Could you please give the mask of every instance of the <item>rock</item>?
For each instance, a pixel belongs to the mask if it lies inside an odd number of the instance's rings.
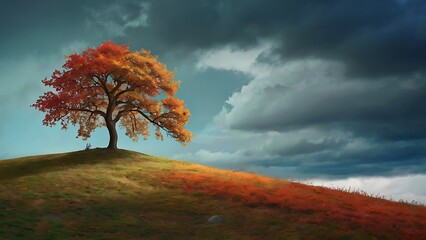
[[[219,215],[214,215],[210,217],[207,221],[207,223],[214,224],[221,224],[225,222],[226,220],[227,219],[223,216]]]

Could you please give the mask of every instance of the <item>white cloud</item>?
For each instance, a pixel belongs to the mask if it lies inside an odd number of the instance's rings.
[[[318,179],[309,179],[305,182],[318,186],[323,186],[335,188],[353,189],[364,191],[372,195],[377,195],[384,196],[388,199],[409,201],[407,202],[415,201],[421,203],[426,204],[426,189],[422,183],[426,182],[426,174],[418,174],[416,175],[397,176],[389,177],[353,177],[345,179],[334,180]]]
[[[341,63],[332,61],[316,59],[304,59],[291,61],[271,67],[261,75],[258,75],[251,81],[229,97],[222,110],[215,118],[215,123],[226,129],[235,129],[247,131],[286,131],[311,127],[340,127],[356,135],[362,135],[390,137],[421,134],[416,129],[422,131],[421,123],[423,116],[412,108],[422,98],[426,85],[420,85],[416,79],[407,79],[407,84],[401,84],[399,80],[391,78],[369,79],[349,78],[345,73],[345,66]],[[403,118],[413,123],[411,128],[405,123],[401,123]]]
[[[258,75],[238,92],[236,92],[225,102],[232,108],[223,110],[216,118],[217,121],[223,124],[227,127],[249,124],[256,122],[262,122],[267,125],[277,121],[282,122],[286,121],[291,122],[295,119],[320,108],[323,101],[331,99],[327,96],[347,89],[356,90],[357,86],[352,82],[341,82],[345,68],[342,64],[334,62],[319,60],[309,59],[289,62],[281,65],[270,68],[268,71],[263,71],[263,75]]]
[[[199,60],[196,66],[200,69],[212,68],[216,69],[223,70],[237,71],[256,76],[260,75],[264,70],[264,66],[257,64],[256,59],[263,53],[267,51],[273,47],[273,42],[264,40],[257,46],[252,48],[246,49],[237,49],[231,45],[229,45],[219,48],[206,51],[199,53]]]

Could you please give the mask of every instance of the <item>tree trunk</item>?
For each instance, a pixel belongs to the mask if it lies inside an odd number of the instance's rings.
[[[109,133],[110,138],[109,143],[107,147],[107,149],[117,149],[118,135],[116,129],[115,123],[112,121],[107,121],[106,125]]]
[[[113,110],[115,106],[115,102],[114,97],[112,97],[106,90],[106,93],[108,96],[109,103],[106,111],[105,120],[106,124],[110,137],[109,143],[107,147],[107,149],[113,149],[113,150],[117,149],[118,135],[116,129],[116,123],[112,118],[112,116]]]

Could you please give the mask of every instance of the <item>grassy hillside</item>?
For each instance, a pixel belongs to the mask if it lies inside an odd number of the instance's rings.
[[[350,193],[283,181],[251,174],[216,169],[199,165],[159,158],[125,150],[113,151],[97,149],[86,151],[29,157],[0,161],[0,239],[197,239],[426,239],[426,207],[393,202],[372,198],[355,193]],[[207,223],[207,219],[214,215],[222,215],[226,220],[221,224]]]

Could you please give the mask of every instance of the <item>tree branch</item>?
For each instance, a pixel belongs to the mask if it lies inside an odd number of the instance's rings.
[[[89,89],[94,88],[101,88],[101,86],[95,84],[95,85],[86,86],[82,86],[79,84],[78,83],[79,87],[79,90]]]
[[[116,84],[118,85],[114,85],[116,86],[109,92],[112,93],[113,93],[121,87],[124,83],[125,82],[120,81]]]
[[[150,122],[159,127],[165,131],[169,134],[170,134],[170,130],[169,130],[152,119],[143,112],[141,110],[137,109],[135,110],[129,110],[133,112],[138,112],[140,114]]]
[[[146,114],[140,110],[138,109],[128,109],[124,110],[121,110],[117,115],[113,121],[116,122],[118,122],[120,118],[121,118],[124,113],[129,112],[136,112],[140,114],[146,119],[153,124],[161,128],[162,129],[169,135],[171,134],[170,130],[169,130],[157,122],[153,119],[152,119]]]
[[[166,118],[170,115],[176,115],[176,113],[172,112],[167,112],[169,113],[164,113],[160,115],[153,119],[153,121],[157,121],[157,120],[162,118]]]
[[[85,109],[73,108],[63,107],[59,107],[57,108],[64,109],[70,111],[74,111],[89,112],[93,114],[98,114],[104,117],[106,117],[106,114],[103,112],[99,110],[93,110]]]
[[[138,86],[134,86],[136,87],[131,87],[123,90],[119,92],[114,96],[115,100],[119,100],[117,99],[123,94],[127,92],[133,91],[134,90],[140,87]]]
[[[105,84],[99,76],[95,74],[93,74],[92,77],[92,81],[103,89],[105,93],[109,96],[109,92],[106,85]],[[95,79],[96,77],[97,81]]]

